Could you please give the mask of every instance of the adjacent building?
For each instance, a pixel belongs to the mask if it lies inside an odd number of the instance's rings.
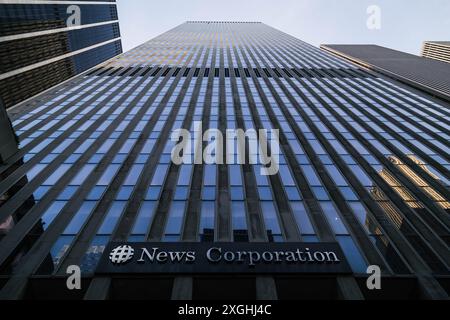
[[[326,44],[321,46],[322,49],[347,60],[357,64],[363,67],[377,72],[425,92],[450,102],[450,65],[444,62],[418,56],[376,45],[330,45]]]
[[[189,21],[124,54],[68,81],[64,89],[55,88],[30,100],[10,115],[22,148],[14,158],[16,166],[0,166],[0,195],[6,195],[0,205],[0,298],[147,299],[447,299],[449,295],[450,239],[449,104],[427,93],[308,44],[260,22]],[[81,290],[69,290],[66,286],[67,270],[79,265],[83,276]],[[220,133],[240,130],[249,133],[246,140],[217,147]],[[368,266],[382,271],[382,290],[369,290],[366,284]],[[183,151],[181,164],[174,161],[180,136],[176,132],[196,137]],[[258,138],[251,131],[278,143],[253,147]],[[195,161],[192,154],[209,154],[215,161]],[[250,162],[250,155],[259,150],[262,157]],[[233,157],[221,162],[219,155],[234,153]],[[269,173],[268,166],[275,164],[277,169]]]
[[[8,159],[18,151],[18,140],[15,134],[11,124],[10,120],[1,100],[0,98],[0,164],[4,164]]]
[[[450,63],[450,41],[428,41],[424,42],[421,55],[423,57],[438,60],[443,62]]]
[[[2,1],[0,3],[0,95],[6,107],[9,108],[84,71],[121,53],[122,51],[116,4],[114,0],[106,1]]]

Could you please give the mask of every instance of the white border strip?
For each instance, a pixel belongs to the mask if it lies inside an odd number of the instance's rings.
[[[108,21],[96,23],[77,26],[69,27],[54,29],[45,30],[33,32],[13,35],[0,37],[0,43],[3,42],[16,40],[33,37],[62,32],[82,29],[99,26],[110,24],[117,23],[120,21],[118,20],[111,20],[113,21]]]
[[[0,4],[80,4],[78,5],[85,4],[105,4],[116,5],[116,2],[96,1],[60,1],[30,0],[0,0]]]
[[[57,61],[76,55],[90,50],[99,47],[116,41],[121,40],[121,36],[117,38],[113,39],[88,47],[75,51],[62,55],[43,61],[24,67],[5,73],[4,74],[0,74],[0,80],[2,80],[36,68],[38,68]]]

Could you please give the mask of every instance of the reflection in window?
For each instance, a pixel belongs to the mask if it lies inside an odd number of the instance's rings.
[[[301,234],[306,235],[304,234],[313,235],[316,234],[312,225],[309,217],[306,211],[306,209],[303,203],[299,201],[291,201],[290,204],[296,221]]]
[[[168,215],[167,223],[165,229],[165,236],[163,240],[167,241],[172,238],[176,238],[179,239],[181,233],[181,229],[183,221],[186,204],[186,201],[173,201],[170,209]]]
[[[109,240],[110,236],[108,235],[99,235],[95,236],[81,262],[80,267],[83,273],[92,273],[95,269],[100,258]]]
[[[326,202],[322,201],[320,204],[329,224],[336,235],[340,234],[343,235],[347,235],[349,234],[346,228],[341,219],[341,218],[336,209],[331,201]]]
[[[248,226],[247,228],[246,210],[244,201],[232,201],[231,203],[232,225],[233,227],[234,241],[239,241],[236,239],[236,235],[242,234],[246,234],[247,236],[247,242],[248,240],[248,233],[247,235]]]
[[[70,183],[70,185],[80,185],[84,182],[94,169],[96,165],[92,164],[86,164],[79,170],[77,174],[72,180]]]
[[[330,199],[328,194],[325,188],[323,187],[313,187],[311,188],[317,200],[321,201],[325,201]]]
[[[156,201],[144,201],[141,206],[137,215],[137,217],[132,230],[131,235],[143,235],[147,234],[150,225],[152,221],[157,203]]]
[[[311,165],[302,165],[301,167],[306,178],[310,186],[320,186],[322,185],[315,171]]]
[[[210,242],[214,241],[214,237],[215,205],[215,201],[203,201],[201,205],[201,209],[200,222],[199,230],[200,238],[202,242]]]
[[[265,223],[265,224],[268,234],[272,234],[274,238],[274,240],[282,240],[282,233],[279,224],[277,211],[272,201],[261,201],[261,208],[263,215]]]
[[[98,179],[97,185],[104,186],[108,186],[111,182],[116,174],[120,167],[120,165],[118,164],[112,164],[108,166],[99,180]]]
[[[177,186],[175,190],[174,197],[173,199],[176,200],[188,200],[190,190],[188,186]]]
[[[341,235],[336,237],[336,238],[340,245],[344,254],[352,269],[354,273],[366,274],[367,268],[367,264],[353,240],[350,236],[345,236]]]
[[[258,187],[258,192],[260,200],[264,201],[267,200],[272,200],[272,193],[270,187]]]
[[[102,186],[94,186],[91,191],[86,198],[86,200],[100,200],[102,196],[106,189],[106,187]]]
[[[71,166],[72,165],[67,164],[63,164],[55,170],[43,184],[44,185],[55,185],[58,181],[68,170]],[[30,180],[32,179],[30,178],[29,178]]]
[[[67,202],[68,201],[54,201],[42,216],[42,220],[43,228],[46,230],[48,227],[56,217],[61,211]]]
[[[80,208],[74,216],[69,224],[64,231],[63,234],[68,235],[72,234],[73,235],[77,234],[91,213],[97,203],[96,201],[84,201]]]
[[[35,192],[33,194],[35,200],[38,201],[42,199],[49,190],[52,187],[48,186],[42,186],[38,188],[37,188]]]
[[[124,183],[124,185],[129,185],[129,186],[133,185],[137,185],[136,184],[139,178],[144,167],[144,165],[140,164],[136,164],[132,166]]]
[[[207,200],[212,201],[216,199],[216,188],[214,187],[208,186],[210,187],[203,187],[202,190],[202,200]]]
[[[112,233],[125,207],[127,202],[125,201],[113,201],[113,202],[107,213],[105,218],[102,224],[97,233],[97,234],[101,234],[103,235]]]
[[[56,267],[61,261],[65,254],[69,248],[72,242],[75,237],[72,235],[62,235],[64,236],[60,236],[53,246],[50,252],[53,259],[54,266]]]
[[[243,187],[230,187],[230,197],[232,201],[235,200],[244,200],[244,192]]]
[[[38,164],[34,166],[33,167],[33,168],[27,172],[27,176],[28,180],[31,180],[35,178],[47,165],[45,164]]]
[[[78,188],[78,187],[73,186],[69,186],[65,188],[64,189],[57,197],[56,200],[70,200],[73,195],[74,195]]]
[[[134,187],[130,186],[122,186],[119,190],[118,194],[116,196],[116,200],[121,200],[126,201],[130,199]]]

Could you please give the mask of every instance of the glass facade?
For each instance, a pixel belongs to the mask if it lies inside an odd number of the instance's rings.
[[[90,1],[79,2],[75,1],[57,2],[53,4],[46,1],[35,1],[31,3],[0,3],[0,94],[7,108],[14,106],[22,101],[97,65],[123,52],[122,51],[117,12],[115,1],[106,1],[102,2]],[[73,26],[74,4],[79,12],[79,25]]]
[[[261,23],[192,21],[183,24],[75,80],[65,89],[54,89],[48,98],[14,116],[13,125],[20,139],[20,149],[15,166],[0,166],[1,181],[0,224],[0,273],[13,284],[14,275],[63,275],[68,265],[79,264],[85,276],[92,276],[105,245],[110,241],[339,242],[355,275],[365,274],[368,265],[379,265],[386,276],[427,274],[425,287],[439,286],[440,277],[449,276],[450,181],[448,105],[385,78],[370,74],[354,65]],[[279,170],[274,175],[264,175],[263,163],[174,164],[170,157],[175,144],[170,138],[175,129],[184,128],[194,136],[199,120],[203,130],[252,129],[279,129]],[[191,149],[207,147],[207,141],[201,141]],[[244,149],[247,155],[250,147],[246,142]]]

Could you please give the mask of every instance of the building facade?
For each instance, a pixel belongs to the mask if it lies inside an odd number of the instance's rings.
[[[450,41],[428,41],[424,42],[421,55],[423,57],[438,60],[443,62],[450,63]]]
[[[450,101],[450,65],[443,62],[414,55],[384,47],[376,45],[330,45],[321,45],[322,49],[347,60],[401,82],[437,97],[446,101]]]
[[[0,98],[0,164],[6,163],[9,158],[15,154],[18,150],[18,141],[17,137],[14,132],[11,122]]]
[[[121,53],[122,51],[117,12],[115,1],[54,1],[5,1],[1,0],[0,8],[0,94],[7,109],[84,71]]]
[[[406,299],[410,298],[447,299],[449,294],[450,234],[449,105],[424,93],[328,53],[260,22],[189,21],[69,82],[65,87],[51,90],[44,101],[38,97],[11,114],[22,150],[15,156],[16,166],[1,166],[0,192],[4,199],[0,207],[0,299],[40,298],[111,299],[139,298],[144,299]],[[206,131],[213,128],[218,132],[259,130],[279,139],[259,161],[251,162],[253,135],[241,145],[224,143],[227,156],[232,150],[249,161],[218,161],[220,149],[209,150],[216,162],[173,162],[179,128],[193,135],[206,133],[181,154],[204,154],[213,139]],[[295,273],[290,266],[269,263],[273,253],[261,254],[268,264],[247,267],[233,264],[236,249],[244,248],[252,260],[256,250],[290,250],[295,245],[306,250],[333,248],[348,265],[347,271],[325,263],[301,265]],[[158,256],[158,269],[138,262],[148,257],[142,249],[149,244],[163,248],[202,248],[222,245],[228,249],[225,264],[199,265],[169,263],[167,253]],[[377,266],[382,274],[382,290],[369,290],[366,284],[368,266]],[[79,265],[83,276],[80,290],[66,289],[67,271]],[[268,174],[268,155],[278,154],[276,170]],[[129,263],[116,268],[109,263]],[[316,263],[324,257],[315,252]]]

